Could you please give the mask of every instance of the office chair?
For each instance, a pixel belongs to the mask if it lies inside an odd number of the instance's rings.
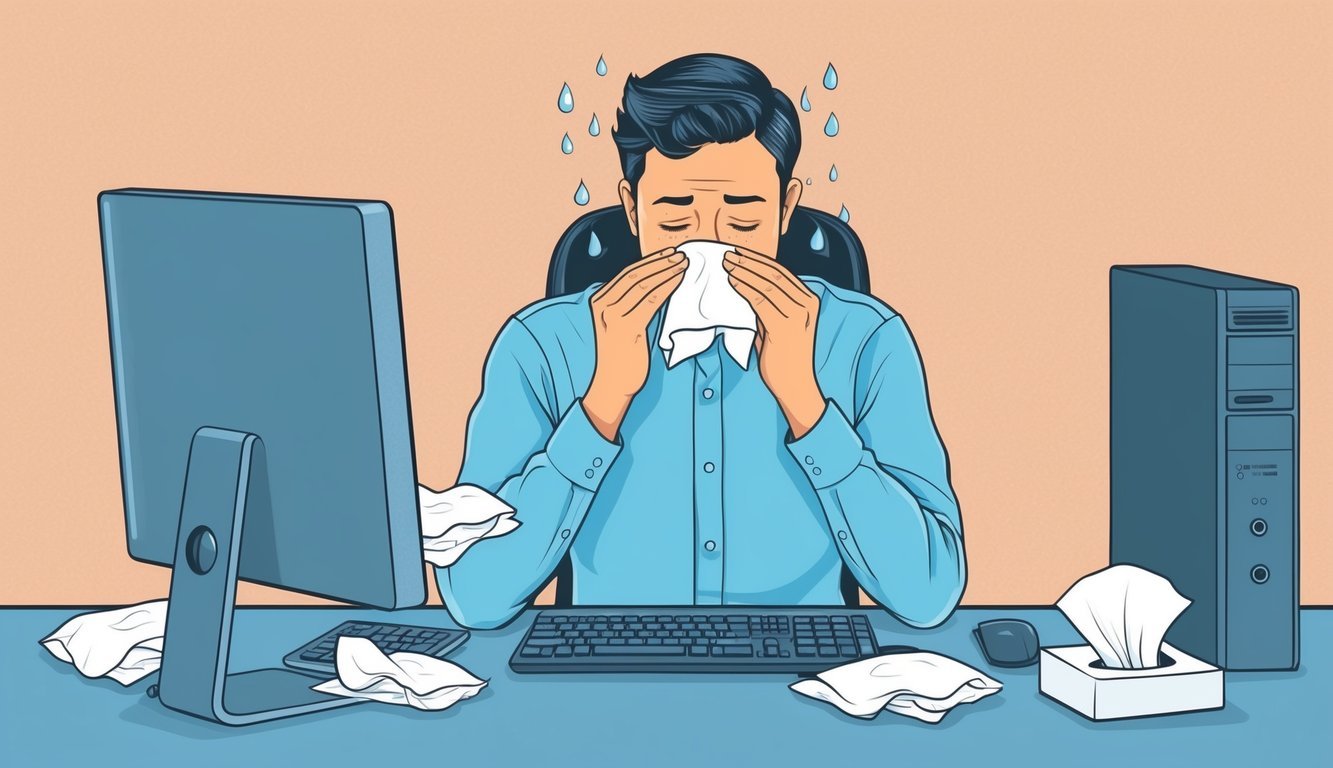
[[[608,281],[641,255],[637,239],[630,230],[621,206],[610,206],[584,214],[568,227],[555,246],[548,271],[547,298],[581,291],[593,283]],[[795,274],[819,277],[837,286],[869,294],[869,275],[864,248],[849,224],[825,212],[797,205],[786,233],[779,241],[777,261]],[[568,551],[552,575],[556,582],[555,607],[572,607],[572,563]],[[846,605],[859,604],[859,585],[844,565],[840,587]]]

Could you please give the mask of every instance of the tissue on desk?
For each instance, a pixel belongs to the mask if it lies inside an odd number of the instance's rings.
[[[167,608],[167,600],[158,600],[122,608],[81,614],[70,619],[40,642],[56,658],[72,664],[80,673],[89,678],[110,677],[126,687],[160,669]]]
[[[474,544],[481,539],[505,535],[518,528],[520,524],[514,518],[515,510],[482,488],[467,484],[460,484],[446,490],[437,492],[423,485],[419,486],[419,504],[423,542],[423,558],[437,567],[447,567],[453,564]]]
[[[448,661],[423,654],[400,652],[387,656],[368,638],[343,636],[338,639],[335,656],[337,677],[312,688],[328,694],[409,706],[422,710],[443,710],[464,699],[474,696],[487,685],[487,681],[477,678],[460,666]]]
[[[1087,576],[1075,583],[1056,604],[1078,631],[1092,646],[1103,663],[1111,669],[1140,669],[1158,667],[1162,642],[1169,627],[1191,602],[1177,592],[1166,578],[1133,565],[1115,565]]]
[[[954,706],[975,701],[1002,690],[1002,684],[970,666],[949,657],[927,652],[914,652],[883,655],[842,665],[818,674],[816,678],[800,680],[789,687],[796,692],[831,703],[847,714],[863,718],[872,718],[883,709],[930,723],[939,723]]]
[[[723,265],[724,254],[735,246],[719,242],[695,240],[682,243],[676,248],[687,256],[688,262],[682,281],[669,298],[659,334],[658,346],[663,350],[670,368],[708,349],[718,334],[723,335],[723,347],[741,368],[747,367],[757,328],[756,316],[752,307],[731,285]]]

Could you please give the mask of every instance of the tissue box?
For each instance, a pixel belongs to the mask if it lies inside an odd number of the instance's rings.
[[[1094,720],[1118,719],[1222,708],[1224,704],[1224,680],[1222,671],[1163,642],[1160,652],[1173,663],[1149,669],[1106,669],[1091,645],[1042,648],[1040,653],[1039,688],[1041,693]]]

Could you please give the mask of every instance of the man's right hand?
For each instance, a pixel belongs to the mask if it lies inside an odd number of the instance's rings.
[[[606,440],[614,441],[630,403],[646,382],[649,362],[649,345],[645,337],[647,325],[654,313],[681,282],[687,263],[684,254],[671,247],[646,256],[623,270],[613,279],[601,287],[591,298],[591,309],[595,336],[596,368],[588,390],[583,399],[583,407],[591,423]]]

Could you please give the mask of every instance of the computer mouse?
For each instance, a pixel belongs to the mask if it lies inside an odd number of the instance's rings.
[[[973,631],[987,660],[993,665],[1001,667],[1021,667],[1030,665],[1036,662],[1038,657],[1039,643],[1037,632],[1031,624],[1025,621],[1016,619],[998,619],[979,623]]]

